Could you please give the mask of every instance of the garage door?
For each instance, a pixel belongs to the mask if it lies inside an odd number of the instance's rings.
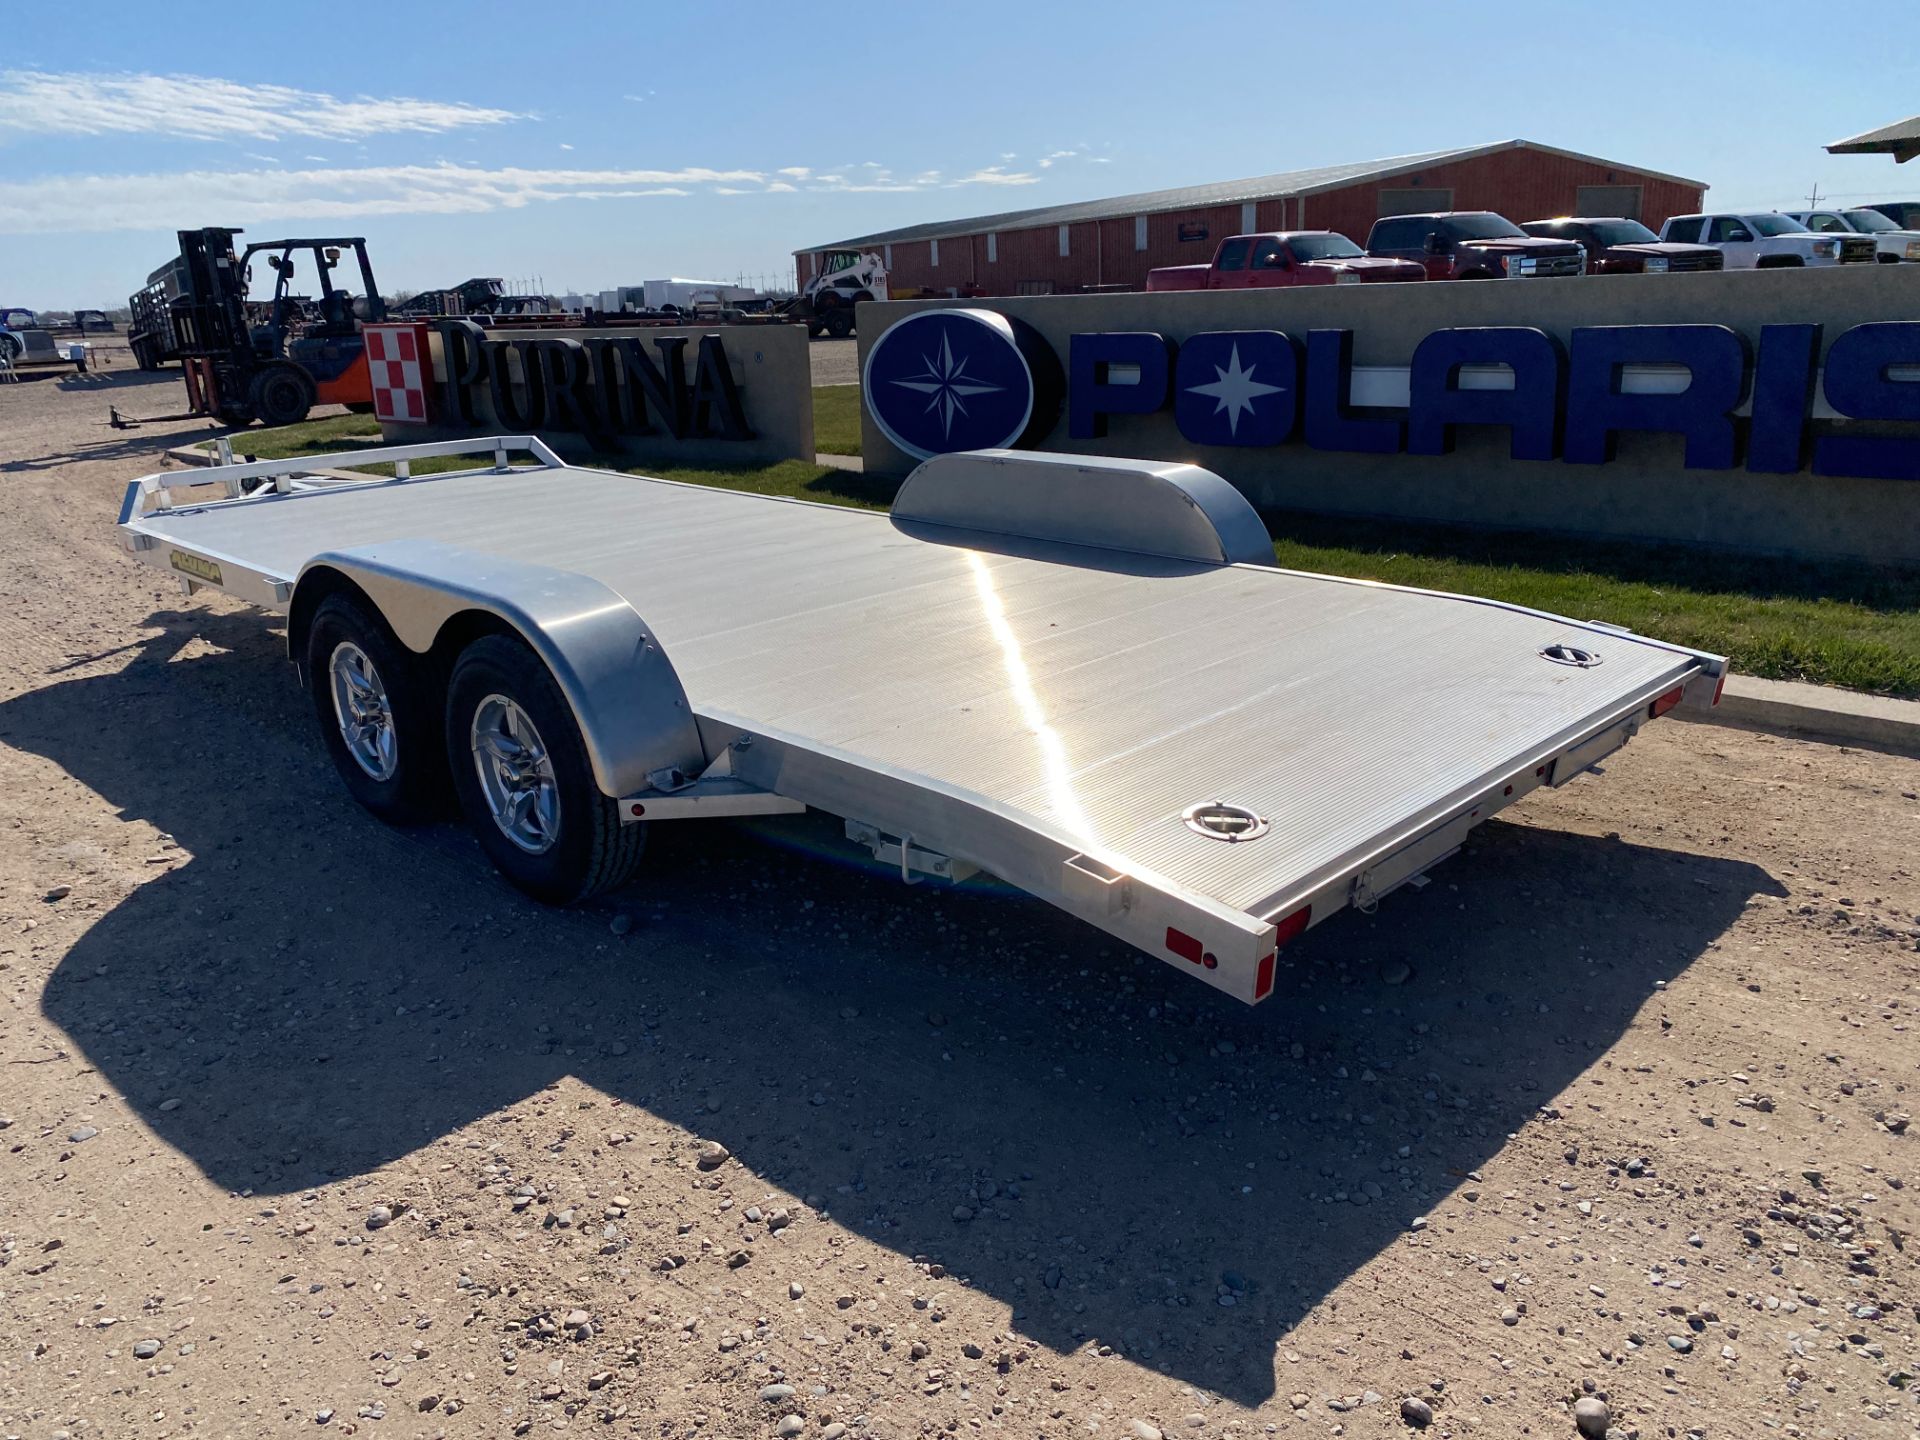
[[[1378,193],[1377,217],[1447,212],[1453,209],[1453,190],[1449,188],[1383,188]]]
[[[1584,217],[1617,217],[1639,219],[1642,213],[1642,187],[1637,185],[1582,186],[1577,189],[1575,214]]]

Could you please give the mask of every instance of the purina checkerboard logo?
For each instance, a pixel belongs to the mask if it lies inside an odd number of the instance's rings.
[[[375,415],[381,421],[421,424],[429,422],[428,389],[427,326],[417,324],[370,326],[364,331],[370,385]]]
[[[965,308],[921,311],[896,322],[880,336],[866,356],[862,389],[878,427],[898,448],[920,459],[958,451],[1017,447],[1043,435],[1057,419],[1060,391],[1058,361],[1038,334],[1019,321],[987,310]]]

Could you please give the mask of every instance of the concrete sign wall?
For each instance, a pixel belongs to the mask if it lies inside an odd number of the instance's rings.
[[[1193,461],[1228,478],[1258,505],[1882,561],[1920,562],[1920,264],[1823,270],[1337,286],[1282,290],[889,303],[862,307],[859,331],[865,398],[863,454],[869,473],[904,473],[928,452],[1002,446]]]
[[[810,363],[805,327],[784,325],[665,328],[615,327],[576,330],[483,328],[470,321],[447,320],[368,327],[368,350],[374,402],[384,438],[397,444],[470,434],[534,433],[565,454],[616,453],[661,466],[732,468],[815,456]]]

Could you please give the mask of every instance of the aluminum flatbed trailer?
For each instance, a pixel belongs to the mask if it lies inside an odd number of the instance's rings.
[[[514,436],[165,473],[131,483],[119,518],[126,545],[141,561],[287,616],[288,647],[313,698],[322,737],[350,791],[377,814],[405,819],[450,784],[480,842],[507,877],[542,900],[569,904],[629,879],[649,821],[823,809],[907,880],[990,872],[1248,1003],[1272,993],[1276,948],[1350,904],[1366,909],[1455,850],[1471,828],[1538,787],[1566,784],[1673,706],[1717,703],[1725,660],[1613,629],[1484,600],[1278,569],[1256,512],[1221,478],[1190,465],[1002,452],[939,456],[913,472],[886,515],[567,466],[534,437]],[[414,476],[419,460],[479,452],[476,469]],[[393,479],[329,470],[387,462]]]

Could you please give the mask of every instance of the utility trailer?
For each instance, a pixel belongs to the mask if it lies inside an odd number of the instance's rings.
[[[539,900],[569,904],[628,880],[651,822],[822,809],[907,881],[990,872],[1248,1003],[1272,993],[1277,948],[1349,904],[1366,910],[1455,850],[1472,827],[1539,787],[1567,784],[1671,708],[1717,704],[1725,660],[1622,631],[1485,600],[1277,569],[1264,524],[1230,484],[1192,465],[994,451],[935,457],[917,468],[885,515],[565,465],[535,437],[508,436],[158,474],[130,484],[119,520],[126,545],[140,561],[287,616],[287,637],[328,749],[351,793],[383,817],[411,817],[447,784],[495,866]],[[478,453],[476,469],[413,475],[420,460]],[[330,469],[387,463],[393,479]]]

